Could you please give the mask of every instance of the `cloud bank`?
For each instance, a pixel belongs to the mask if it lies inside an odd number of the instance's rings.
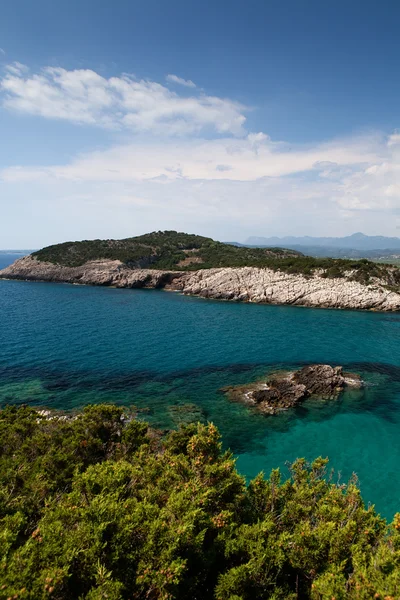
[[[106,78],[91,70],[47,67],[33,74],[23,65],[15,63],[8,66],[0,82],[0,97],[3,109],[17,115],[22,113],[47,119],[69,121],[72,126],[88,126],[101,128],[109,138],[109,148],[78,154],[66,163],[54,161],[50,166],[16,166],[0,169],[0,185],[5,195],[16,199],[15,206],[20,208],[27,191],[35,198],[35,213],[38,219],[45,214],[54,235],[48,242],[69,238],[131,235],[154,229],[176,228],[212,235],[220,239],[243,239],[249,235],[294,234],[343,235],[362,230],[368,233],[399,234],[400,218],[400,133],[375,132],[309,144],[292,144],[286,141],[274,141],[266,133],[246,131],[246,107],[233,100],[206,95],[193,82],[168,74],[167,82],[180,86],[181,92],[172,91],[162,84],[128,75]],[[125,134],[125,139],[116,143],[114,131]]]

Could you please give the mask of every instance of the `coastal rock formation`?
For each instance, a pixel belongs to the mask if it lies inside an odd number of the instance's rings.
[[[38,260],[31,255],[18,260],[13,264],[0,272],[0,278],[73,283],[131,288],[160,288],[208,298],[259,303],[278,304],[332,308],[357,309],[368,309],[384,311],[400,311],[400,293],[391,289],[381,280],[374,278],[367,284],[352,280],[351,271],[346,277],[328,278],[322,270],[311,275],[292,274],[266,268],[244,267],[235,267],[204,269],[190,272],[184,271],[145,269],[133,269],[118,260],[92,260],[80,266],[68,267]]]
[[[317,307],[357,309],[372,309],[386,311],[400,311],[400,294],[386,288],[378,279],[367,285],[351,280],[351,275],[347,278],[324,278],[322,272],[309,276],[298,274],[290,274],[272,270],[248,267],[201,270],[186,275],[183,281],[176,282],[182,286],[183,293],[197,295],[209,298],[275,304],[284,304]]]
[[[346,387],[361,388],[362,384],[361,378],[355,374],[344,373],[342,367],[334,367],[322,364],[306,366],[298,371],[277,373],[269,377],[266,381],[244,386],[239,386],[225,389],[231,399],[252,405],[262,412],[268,414],[274,414],[295,406],[309,397],[332,400],[337,398]]]
[[[90,261],[80,266],[71,267],[40,261],[31,256],[25,256],[0,272],[0,278],[36,281],[57,282],[92,285],[109,286],[124,288],[163,288],[171,284],[173,280],[182,276],[182,272],[145,269],[132,269],[118,260],[98,260]]]

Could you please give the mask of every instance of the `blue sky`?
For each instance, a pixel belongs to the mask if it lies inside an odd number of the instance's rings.
[[[222,1],[164,0],[71,0],[3,0],[0,23],[0,247],[36,247],[68,239],[130,236],[157,229],[178,229],[239,241],[250,235],[345,235],[360,230],[370,234],[400,235],[400,81],[397,74],[400,50],[398,31],[400,5],[395,2],[347,2],[239,0]]]

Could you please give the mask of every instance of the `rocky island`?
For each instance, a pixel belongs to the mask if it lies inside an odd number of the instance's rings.
[[[324,259],[308,257],[297,252],[280,248],[245,248],[223,243],[199,236],[167,231],[157,232],[123,240],[98,240],[78,242],[69,242],[48,247],[20,259],[0,272],[0,278],[134,288],[159,288],[207,298],[248,302],[334,308],[400,311],[400,269],[392,265],[378,264],[365,260]]]
[[[248,385],[231,387],[224,389],[230,399],[255,407],[258,411],[267,414],[276,414],[284,410],[294,407],[308,398],[313,397],[328,400],[335,400],[347,387],[361,388],[363,383],[359,375],[351,373],[344,373],[342,367],[333,367],[329,365],[318,364],[304,367],[297,371],[284,371],[273,374],[267,380]]]

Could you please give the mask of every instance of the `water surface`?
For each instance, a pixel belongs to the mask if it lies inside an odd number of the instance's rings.
[[[229,446],[238,457],[238,469],[248,477],[279,466],[287,473],[286,462],[303,455],[310,460],[319,455],[327,456],[344,481],[355,471],[358,475],[365,500],[375,504],[380,512],[390,518],[400,507],[400,345],[400,315],[230,303],[198,299],[160,291],[124,290],[56,284],[0,281],[0,403],[27,403],[71,410],[89,402],[109,401],[144,409],[143,416],[156,427],[170,428],[188,417],[211,420],[221,429],[225,446]],[[252,381],[275,369],[298,366],[311,362],[339,364],[362,373],[368,384],[363,392],[349,392],[336,402],[309,401],[301,407],[278,416],[262,416],[241,405],[230,403],[221,391],[222,387]]]

